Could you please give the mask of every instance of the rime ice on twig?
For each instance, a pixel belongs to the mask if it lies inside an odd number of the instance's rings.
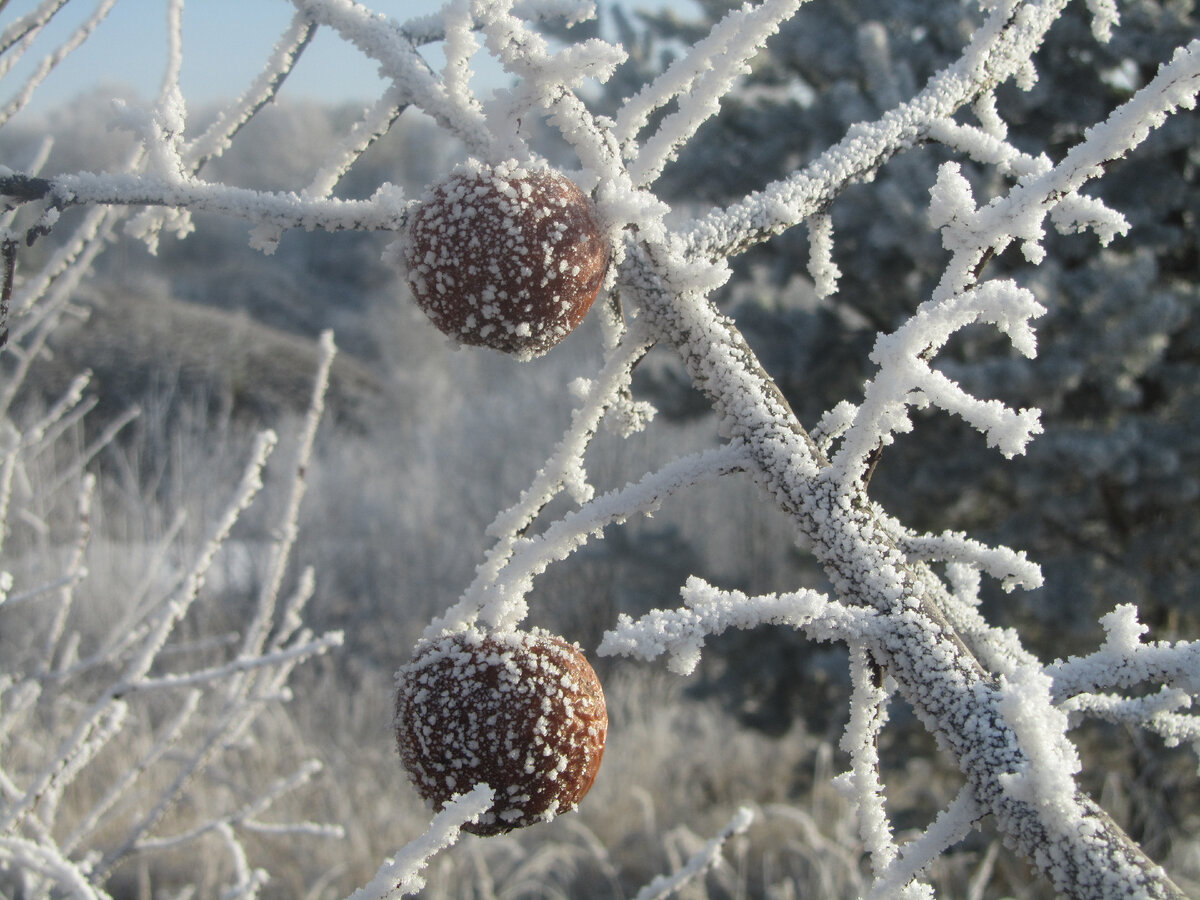
[[[836,292],[838,279],[842,273],[832,259],[833,239],[832,220],[828,214],[817,214],[808,219],[810,247],[810,257],[808,265],[808,271],[813,280],[815,289],[818,297],[828,297]]]
[[[792,15],[804,0],[765,0],[757,6],[746,5],[730,12],[702,39],[652,84],[645,88],[618,113],[616,133],[623,146],[623,155],[630,160],[629,173],[633,184],[640,187],[653,183],[704,122],[717,113],[720,101],[738,77],[749,72],[748,61],[782,22]],[[639,144],[634,139],[644,126],[650,114],[673,99],[678,106],[664,118],[653,135]]]
[[[190,179],[175,184],[146,176],[134,175],[99,175],[81,173],[54,181],[52,201],[62,206],[82,204],[158,205],[231,215],[253,224],[302,229],[395,231],[403,226],[410,203],[399,189],[389,184],[382,185],[368,200],[309,199],[294,193],[268,193]]]
[[[271,549],[270,569],[260,592],[258,607],[252,622],[246,631],[242,651],[242,656],[252,658],[262,655],[270,630],[275,623],[277,602],[288,563],[299,532],[299,515],[307,484],[305,475],[310,464],[317,430],[324,411],[325,397],[336,349],[332,331],[324,331],[318,339],[319,358],[316,373],[293,467],[294,476],[276,540]]]
[[[524,136],[506,123],[519,123],[524,116],[548,113],[548,119],[572,146],[586,167],[596,173],[617,174],[612,165],[616,155],[610,135],[575,92],[587,77],[605,81],[625,58],[625,52],[600,40],[590,40],[550,54],[547,41],[506,8],[507,3],[480,3],[476,6],[488,49],[520,80],[511,88],[498,90],[489,116],[493,137],[491,150],[494,155],[520,157],[528,154]]]
[[[1000,174],[1019,176],[1039,174],[1049,168],[1050,162],[1045,156],[1033,157],[1021,151],[1002,137],[987,129],[957,123],[951,118],[935,120],[926,128],[929,137],[964,154],[976,162],[995,167]],[[976,111],[980,108],[976,103]]]
[[[601,655],[627,655],[649,660],[665,653],[670,656],[668,668],[685,676],[696,668],[705,637],[718,635],[730,628],[748,629],[766,624],[785,625],[803,629],[819,640],[846,640],[859,638],[873,630],[875,617],[872,611],[842,605],[815,591],[801,591],[789,594],[750,597],[738,591],[721,591],[692,576],[682,590],[685,607],[677,610],[654,610],[636,621],[624,614],[620,614],[617,626],[606,634],[598,650]]]
[[[447,90],[417,51],[413,36],[391,21],[347,0],[292,0],[297,9],[316,24],[329,26],[343,39],[379,63],[381,74],[390,81],[400,96],[432,116],[445,128],[462,139],[471,153],[485,154],[490,144],[487,126],[479,109]]]
[[[331,153],[327,161],[300,193],[305,200],[327,199],[340,180],[364,151],[391,128],[406,106],[402,95],[396,88],[384,92],[372,107],[368,108]],[[265,225],[257,226],[252,234],[251,245],[270,253],[281,238],[285,229],[281,224]],[[403,199],[403,192],[394,186],[389,193],[398,201]]]
[[[1012,726],[1028,760],[1023,770],[1000,775],[1003,785],[1013,798],[1035,805],[1041,813],[1041,820],[1052,834],[1078,833],[1088,837],[1089,824],[1084,812],[1077,802],[1074,776],[1082,768],[1077,752],[1066,736],[1067,716],[1052,705],[1050,695],[1051,678],[1033,666],[1019,668],[1010,676],[1002,676],[1000,705],[1006,719]]]
[[[0,113],[0,126],[26,106],[37,88],[53,70],[69,55],[86,41],[104,20],[115,4],[115,0],[101,0],[92,13],[56,50],[44,56],[29,76],[24,86]],[[21,42],[21,50],[1,59],[0,76],[4,75],[8,68],[18,60],[24,51],[66,0],[59,3],[45,2],[26,16],[12,23],[0,37],[0,52],[11,51],[12,45]]]
[[[854,805],[864,846],[871,857],[871,865],[877,877],[895,860],[897,853],[885,804],[878,751],[878,737],[887,721],[889,696],[884,684],[883,673],[874,662],[864,641],[851,641],[850,646],[850,663],[852,692],[850,717],[840,743],[840,748],[851,756],[851,769],[840,778],[838,784]]]
[[[1006,547],[990,547],[968,537],[964,532],[948,532],[940,535],[905,536],[899,539],[902,547],[917,559],[965,564],[998,580],[1005,591],[1010,592],[1018,586],[1031,591],[1042,586],[1043,580],[1040,566],[1030,561],[1025,551],[1015,551]]]
[[[1025,71],[1029,58],[1060,11],[1057,4],[1021,4],[1022,15],[1013,15],[1010,2],[992,9],[989,17],[956,63],[934,76],[916,97],[886,113],[878,122],[854,127],[845,138],[804,168],[725,209],[712,211],[691,224],[684,236],[690,253],[708,257],[729,256],[783,231],[826,209],[835,196],[850,183],[867,179],[892,156],[924,139],[930,126],[944,120],[977,97],[988,95],[995,86]]]
[[[234,858],[235,877],[229,896],[257,896],[267,874],[248,864],[238,830],[320,837],[339,836],[341,829],[312,822],[261,822],[260,817],[279,797],[310,781],[321,768],[312,761],[242,802],[241,806],[167,837],[154,831],[197,774],[222,766],[227,749],[248,736],[262,712],[288,695],[287,684],[296,665],[342,643],[338,631],[315,635],[300,626],[303,604],[313,594],[312,572],[302,573],[296,589],[277,610],[283,567],[292,547],[307,458],[321,409],[334,347],[329,336],[321,341],[322,363],[314,388],[272,572],[263,589],[240,654],[220,664],[173,670],[170,651],[185,617],[202,601],[205,576],[232,529],[263,487],[262,473],[277,438],[270,430],[259,434],[225,512],[209,525],[209,537],[189,567],[152,593],[152,576],[132,594],[127,614],[116,618],[83,657],[72,624],[86,596],[87,555],[95,479],[58,446],[90,405],[80,400],[88,379],[81,375],[44,415],[20,428],[4,418],[0,476],[0,536],[11,530],[14,473],[36,454],[67,459],[62,472],[35,487],[34,507],[52,504],[54,493],[76,488],[76,533],[60,579],[22,588],[13,595],[21,602],[50,605],[42,636],[30,635],[31,654],[0,675],[0,750],[16,732],[44,742],[46,753],[27,761],[0,756],[0,868],[26,872],[32,897],[66,891],[75,897],[105,896],[98,888],[124,856],[186,845],[205,834],[218,834]],[[150,727],[153,741],[135,754],[108,791],[88,800],[68,824],[58,816],[65,792],[77,785],[105,748],[118,743],[134,728]],[[145,697],[178,690],[177,713],[157,727],[147,725]],[[39,714],[39,704],[52,702],[71,690],[76,703],[50,717]],[[93,456],[129,419],[120,416],[84,454]],[[144,788],[145,806],[134,814],[119,801]],[[178,540],[182,518],[165,531],[159,555]],[[0,579],[4,597],[11,594],[14,580],[6,572]],[[52,274],[43,281],[48,291],[62,276]],[[99,238],[93,233],[82,238],[84,245]],[[0,602],[0,616],[7,614],[10,604]],[[155,783],[149,772],[167,773]]]
[[[943,303],[924,305],[894,333],[879,337],[870,357],[881,369],[867,385],[863,402],[858,407],[833,459],[833,480],[850,486],[866,472],[868,456],[879,446],[892,443],[895,434],[911,430],[908,408],[931,404],[958,415],[985,434],[989,444],[1010,457],[1022,452],[1031,438],[1042,431],[1037,409],[1013,411],[996,400],[978,400],[930,365],[928,358],[943,346],[956,331],[975,322],[992,324],[1005,333],[1020,352],[1031,357],[1037,347],[1029,320],[1045,311],[1029,292],[1010,282],[989,282],[977,288],[966,290]]]
[[[754,822],[756,816],[753,810],[748,807],[741,807],[723,830],[706,843],[704,847],[691,856],[678,871],[669,876],[657,876],[637,893],[635,900],[661,900],[683,887],[720,861],[720,854],[724,845],[731,837],[746,832]]]
[[[898,848],[898,853],[877,875],[865,900],[884,900],[899,896],[930,897],[929,887],[915,881],[940,855],[958,843],[969,834],[980,816],[979,808],[969,789],[963,788],[949,807],[941,812],[934,821],[920,836],[913,838]]]
[[[571,425],[531,485],[526,488],[515,505],[500,512],[487,531],[497,542],[477,571],[477,576],[458,603],[426,629],[426,636],[434,636],[444,628],[458,626],[473,620],[481,606],[484,591],[497,580],[517,546],[521,535],[545,506],[562,490],[569,489],[574,499],[581,503],[589,501],[595,493],[583,470],[583,455],[606,413],[628,387],[634,366],[642,357],[651,341],[644,333],[639,336],[631,330],[624,341],[612,350],[601,373],[586,385],[587,391],[584,401],[573,413]],[[524,601],[520,599],[514,613],[503,613],[497,617],[512,621],[523,617]]]
[[[394,858],[384,863],[368,884],[351,894],[348,900],[385,900],[413,893],[424,887],[424,880],[418,873],[434,855],[457,841],[462,825],[478,819],[493,803],[493,791],[483,784],[476,786],[469,792],[449,802],[444,809],[435,816],[426,832],[403,848]]]
[[[635,515],[652,512],[672,493],[705,480],[741,470],[747,462],[743,448],[732,446],[679,459],[665,468],[621,489],[590,500],[552,525],[535,538],[524,538],[513,543],[501,569],[493,580],[476,582],[464,595],[463,599],[431,624],[426,633],[429,638],[447,628],[456,629],[473,622],[480,615],[492,628],[514,628],[526,615],[525,597],[534,576],[545,570],[552,562],[563,559],[609,524],[623,522]]]
[[[261,72],[233,105],[222,110],[212,124],[197,138],[189,142],[185,155],[193,172],[198,172],[209,160],[222,154],[230,146],[235,135],[260,110],[277,95],[278,91],[311,41],[316,29],[315,23],[298,12],[276,44],[271,55]]]
[[[1180,691],[1193,698],[1200,696],[1200,642],[1190,641],[1144,643],[1142,637],[1149,629],[1138,621],[1136,607],[1124,603],[1099,620],[1107,635],[1099,650],[1085,656],[1057,662],[1045,668],[1053,683],[1051,689],[1055,702],[1061,704],[1075,697],[1103,694],[1108,691],[1157,684],[1165,691]],[[1144,712],[1152,716],[1162,711],[1162,707],[1147,698]],[[1085,710],[1093,701],[1081,699],[1078,709]],[[1098,699],[1096,706],[1102,710],[1109,703]]]
[[[1164,687],[1156,694],[1143,697],[1127,697],[1111,694],[1078,694],[1064,701],[1059,707],[1072,716],[1086,717],[1146,730],[1157,734],[1167,747],[1175,747],[1182,743],[1191,743],[1195,752],[1200,756],[1200,715],[1180,712],[1192,708],[1197,695],[1186,691]]]

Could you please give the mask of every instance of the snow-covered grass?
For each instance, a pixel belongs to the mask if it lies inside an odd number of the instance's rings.
[[[245,833],[240,837],[251,865],[273,873],[263,897],[340,897],[371,880],[381,860],[423,833],[431,817],[400,769],[391,731],[392,672],[441,600],[412,596],[412,584],[445,595],[435,570],[449,563],[445,553],[396,552],[420,544],[421,525],[440,504],[456,518],[483,517],[499,498],[444,490],[462,460],[409,445],[408,468],[398,468],[386,433],[357,435],[327,423],[312,461],[297,558],[319,563],[318,591],[308,611],[311,625],[342,629],[346,645],[294,672],[289,702],[270,706],[218,769],[193,782],[162,824],[172,834],[240,808],[244,794],[319,760],[321,771],[272,806],[272,818],[337,823],[346,835]],[[850,685],[793,683],[790,690],[812,714],[774,735],[744,724],[721,692],[689,690],[720,673],[721,655],[708,654],[691,682],[631,661],[602,661],[612,725],[601,777],[580,811],[522,833],[487,839],[466,836],[425,868],[426,897],[529,896],[632,897],[656,878],[678,871],[747,805],[755,816],[744,833],[729,840],[718,864],[680,896],[859,897],[870,885],[869,868],[850,802],[834,783],[849,758],[837,747],[841,718],[835,711],[827,732],[809,731],[822,720],[817,708],[846,693]],[[116,494],[93,508],[95,530],[87,549],[86,603],[77,603],[70,625],[88,648],[128,609],[142,580],[157,572],[151,590],[167,586],[171,569],[198,551],[201,534],[189,526],[166,555],[155,551],[169,517],[153,497]],[[179,641],[197,649],[169,648],[163,665],[212,664],[229,653],[269,567],[271,543],[252,514],[243,530],[223,544]],[[180,470],[163,473],[161,502],[186,514],[189,523],[213,514],[212,486],[254,440],[242,426],[185,415],[177,418],[172,447],[132,444],[103,454],[102,471],[136,470],[135,460],[173,458]],[[780,581],[797,575],[768,556],[777,545],[756,515],[755,491],[724,480],[719,495],[682,495],[657,513],[656,527],[683,529],[685,543],[711,538],[726,554],[714,554],[712,578],[721,576],[721,560],[748,559],[726,545],[756,527],[761,568],[775,567]],[[902,723],[881,746],[890,814],[900,823],[920,823],[957,793],[955,772],[931,754],[916,723],[896,709]],[[114,871],[108,890],[118,896],[142,883],[167,892],[193,887],[205,897],[237,878],[223,836],[215,829],[193,845],[140,854]],[[989,828],[936,862],[930,878],[950,897],[1049,897],[1039,882],[999,851],[999,837]],[[122,776],[127,759],[145,755],[176,708],[159,696],[83,771],[59,804],[59,818],[67,829]],[[1105,806],[1152,824],[1165,797],[1140,796],[1139,758],[1167,768],[1185,791],[1188,765],[1183,758],[1138,757],[1138,745],[1102,732],[1082,744],[1085,758],[1103,760]],[[535,596],[535,612],[571,633],[596,633],[613,615],[606,584],[628,572],[616,558],[594,562],[590,577]],[[505,448],[536,439],[499,409],[467,398],[445,410],[427,439],[474,424],[484,445]],[[175,763],[167,759],[121,799],[108,825],[90,838],[96,849],[121,840],[123,823],[174,780]],[[11,661],[48,622],[47,606],[29,601],[1,611],[0,652]],[[60,719],[51,717],[24,731],[5,756],[9,773],[37,764]],[[1176,833],[1155,836],[1181,881],[1192,872],[1196,834]],[[9,558],[18,580],[61,563],[65,551],[49,542]],[[702,422],[683,429],[661,423],[660,450],[710,443],[710,428]],[[286,465],[268,468],[261,523],[284,501]],[[502,384],[491,365],[450,374],[457,391],[475,382]],[[596,473],[620,464],[624,441],[597,446]],[[216,710],[201,711],[179,744],[205,736]],[[283,443],[292,445],[299,420],[280,422]],[[364,484],[384,485],[387,503],[378,505]],[[520,470],[492,491],[519,490]],[[338,524],[371,520],[375,526],[344,533]],[[460,566],[473,566],[469,545],[459,545]],[[142,440],[154,442],[162,429],[146,427]],[[66,695],[46,709],[70,708]]]

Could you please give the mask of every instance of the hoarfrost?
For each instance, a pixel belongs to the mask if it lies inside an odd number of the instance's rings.
[[[141,144],[125,171],[81,172],[42,179],[0,169],[6,212],[34,203],[30,240],[59,224],[58,212],[71,207],[147,207],[126,226],[153,249],[164,233],[185,237],[193,211],[220,212],[248,223],[253,243],[269,253],[289,229],[374,230],[399,236],[389,258],[401,257],[414,207],[398,188],[383,183],[367,200],[336,200],[332,191],[362,152],[407,108],[425,112],[482,165],[540,166],[533,135],[543,124],[556,132],[577,163],[570,177],[594,202],[613,265],[603,280],[603,362],[570,386],[576,403],[564,433],[525,492],[486,531],[493,543],[466,589],[425,632],[518,629],[530,612],[526,598],[538,575],[614,525],[652,512],[677,493],[714,478],[747,476],[781,511],[827,577],[829,589],[748,594],[688,578],[679,608],[619,617],[599,652],[667,660],[673,672],[694,671],[708,637],[732,628],[785,627],[849,646],[853,697],[843,745],[852,767],[843,779],[874,874],[872,896],[930,896],[920,871],[985,815],[1059,892],[1086,897],[1182,896],[1177,887],[1074,783],[1081,763],[1067,733],[1085,715],[1137,725],[1172,743],[1198,740],[1191,704],[1200,688],[1200,653],[1188,641],[1147,643],[1133,607],[1119,607],[1101,621],[1108,637],[1095,653],[1043,667],[1012,632],[989,624],[979,606],[980,574],[997,578],[1005,590],[1038,587],[1042,571],[1020,550],[985,545],[961,533],[919,534],[881,508],[869,494],[875,465],[922,410],[959,416],[1005,457],[1021,454],[1045,427],[1041,410],[1007,404],[951,377],[938,355],[963,330],[984,325],[1026,359],[1038,353],[1036,321],[1047,309],[1023,280],[987,276],[987,262],[1015,245],[1031,269],[1048,255],[1047,220],[1060,232],[1092,231],[1102,246],[1131,229],[1125,216],[1082,190],[1181,109],[1193,109],[1200,84],[1200,40],[1180,48],[1131,98],[1076,139],[1058,161],[1023,151],[1010,139],[998,88],[1011,84],[1028,91],[1038,79],[1034,58],[1065,4],[1048,0],[1002,0],[981,5],[983,16],[959,55],[905,100],[887,83],[871,94],[887,108],[848,127],[840,140],[727,206],[703,209],[682,224],[653,189],[801,4],[798,0],[763,0],[731,11],[640,90],[618,99],[610,116],[596,113],[585,83],[615,81],[627,49],[594,37],[556,48],[536,27],[540,17],[582,20],[595,12],[583,3],[450,0],[438,15],[397,23],[350,0],[294,0],[295,16],[252,88],[198,138],[187,140],[188,111],[178,87],[180,1],[169,5],[172,28],[163,89],[152,108],[116,111]],[[935,142],[950,156],[929,186],[928,222],[940,232],[945,267],[923,302],[874,341],[861,397],[843,399],[808,432],[738,327],[713,299],[741,253],[805,222],[809,231],[808,272],[818,297],[833,297],[841,275],[831,209],[851,186],[868,185],[896,156]],[[316,27],[326,28],[374,61],[388,86],[305,187],[271,194],[202,178],[203,167],[274,94]],[[264,434],[226,517],[177,598],[126,655],[122,678],[80,725],[75,741],[0,814],[0,834],[25,820],[35,799],[89,759],[122,722],[124,695],[230,679],[238,693],[259,669],[281,669],[336,645],[339,636],[293,635],[271,638],[278,574],[295,536],[289,524],[280,537],[274,572],[237,660],[173,680],[148,676],[156,656],[198,589],[214,553],[261,484],[261,467],[275,440]],[[597,490],[586,454],[602,423],[629,437],[648,425],[652,410],[634,397],[633,370],[656,344],[666,348],[716,412],[722,444],[666,463],[619,489]],[[965,788],[934,822],[903,847],[894,838],[876,744],[893,694],[903,697],[964,774]],[[469,787],[355,897],[391,897],[418,887],[418,870],[492,802],[490,788]],[[35,831],[0,847],[67,891],[90,897],[93,872]],[[471,61],[482,44],[516,80],[483,104],[470,91]],[[742,813],[674,878],[648,885],[645,896],[659,896],[713,864],[724,841],[750,824],[750,813]],[[873,23],[856,31],[862,61],[878,79],[893,67],[887,32]],[[217,823],[244,896],[260,889],[230,820]],[[1112,0],[1087,0],[1094,36],[1105,41],[1119,24]],[[49,292],[52,276],[31,280],[13,307],[28,311]],[[13,458],[41,441],[36,430],[4,458],[2,504],[8,504]],[[446,63],[439,73],[427,65],[421,47],[443,41]],[[964,161],[997,177],[968,182]],[[299,476],[287,513],[292,524],[304,481]],[[530,333],[530,322],[515,317],[504,326]]]

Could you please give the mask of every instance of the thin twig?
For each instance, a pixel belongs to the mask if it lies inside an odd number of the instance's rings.
[[[0,285],[0,351],[7,345],[9,333],[8,324],[9,307],[12,295],[15,276],[16,253],[15,242],[10,239],[5,239],[0,246],[0,253],[2,257],[3,273]]]

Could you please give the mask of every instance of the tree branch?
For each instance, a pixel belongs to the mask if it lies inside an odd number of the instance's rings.
[[[920,717],[963,771],[977,803],[995,816],[999,827],[1026,858],[1065,896],[1094,900],[1099,897],[1126,897],[1139,890],[1147,897],[1184,898],[1184,894],[1093,801],[1077,789],[1074,800],[1083,821],[1078,830],[1053,833],[1037,807],[1012,797],[1004,784],[1004,775],[1025,772],[1030,762],[1000,710],[1001,692],[997,683],[955,633],[939,608],[947,589],[926,564],[910,562],[895,543],[881,513],[860,489],[848,489],[829,478],[830,464],[801,425],[737,328],[705,300],[674,297],[663,286],[658,267],[643,247],[631,247],[628,256],[633,288],[662,340],[676,348],[696,386],[707,395],[722,418],[725,435],[744,442],[757,468],[753,474],[808,540],[838,593],[849,601],[871,606],[888,616],[893,628],[874,650]]]
[[[51,213],[77,206],[159,206],[171,209],[221,213],[257,225],[267,225],[282,229],[386,231],[398,231],[404,227],[410,203],[400,189],[386,182],[368,200],[348,200],[306,197],[294,192],[263,192],[190,178],[174,181],[144,175],[80,173],[45,180],[16,173],[0,177],[0,194],[18,202],[4,204],[10,208],[21,203],[43,201]],[[26,233],[29,243],[48,230],[46,214]]]
[[[0,351],[6,346],[9,337],[8,320],[9,309],[15,278],[15,265],[16,257],[15,242],[10,239],[4,239],[0,245],[3,271],[0,277]]]
[[[711,211],[682,230],[686,250],[712,260],[735,255],[794,226],[827,208],[850,184],[866,180],[894,156],[926,140],[930,128],[1011,78],[1041,42],[1045,32],[1066,4],[1064,0],[1051,0],[1043,3],[1015,4],[1023,15],[997,13],[979,32],[957,62],[931,79],[913,99],[890,110],[876,122],[854,124],[843,138],[804,168],[733,205]]]

